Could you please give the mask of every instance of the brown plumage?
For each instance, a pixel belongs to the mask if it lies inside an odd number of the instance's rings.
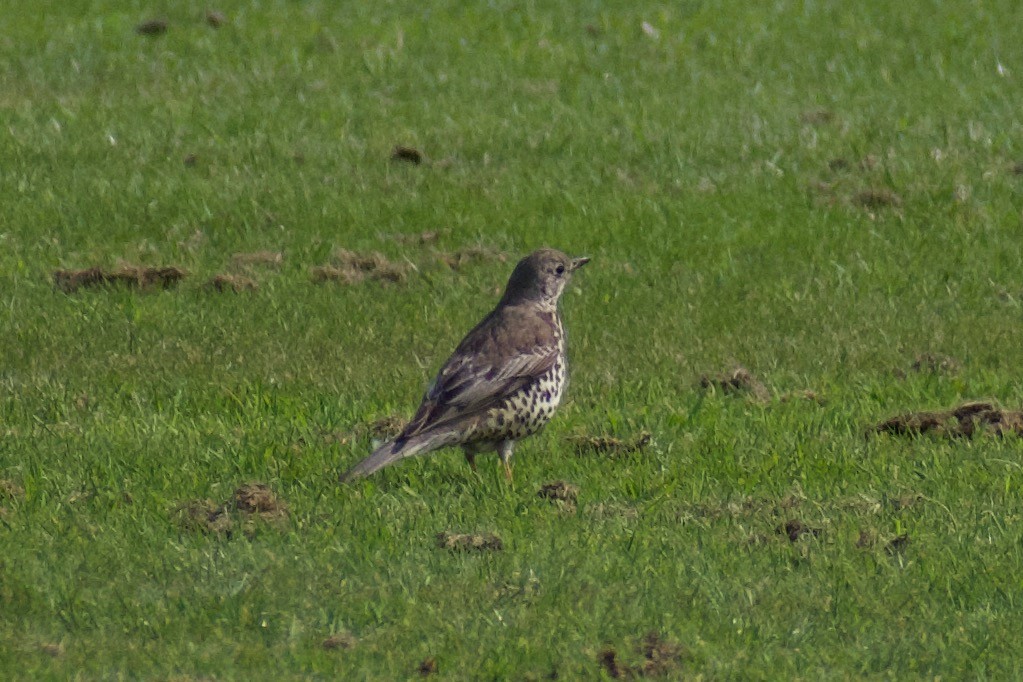
[[[589,258],[572,259],[553,249],[539,249],[518,263],[496,308],[465,336],[428,389],[415,416],[397,438],[385,444],[340,477],[342,482],[365,476],[399,460],[450,446],[461,446],[474,470],[476,453],[497,450],[507,477],[511,478],[510,461],[516,441],[541,429],[550,419],[559,403],[567,380],[565,337],[557,305],[573,271],[585,264]]]

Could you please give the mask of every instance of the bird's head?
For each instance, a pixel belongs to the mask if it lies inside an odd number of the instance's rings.
[[[571,258],[557,250],[545,248],[535,251],[518,262],[510,278],[501,303],[509,304],[531,301],[555,306],[557,302],[571,278],[573,272],[591,260],[587,257]]]

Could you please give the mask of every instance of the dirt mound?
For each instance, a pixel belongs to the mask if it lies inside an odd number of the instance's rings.
[[[903,553],[909,545],[910,537],[908,533],[903,533],[889,540],[885,545],[885,551],[890,555],[894,555]]]
[[[205,17],[206,23],[213,28],[219,28],[226,24],[228,20],[224,13],[216,10],[207,10]]]
[[[312,281],[317,284],[327,283],[330,282],[345,285],[350,285],[358,283],[366,279],[363,275],[357,271],[338,267],[331,265],[313,266],[310,271]]]
[[[645,659],[642,665],[642,675],[648,677],[654,677],[667,676],[680,668],[685,651],[683,646],[665,639],[655,632],[651,632],[643,639],[641,650]]]
[[[870,218],[876,220],[881,213],[886,210],[897,211],[903,204],[902,198],[891,188],[886,185],[887,175],[882,167],[882,158],[873,154],[867,154],[858,160],[852,158],[834,157],[827,163],[827,169],[821,177],[810,180],[808,186],[810,193],[819,201],[829,206],[847,206],[864,210]]]
[[[421,164],[425,158],[422,152],[415,148],[402,145],[398,145],[393,148],[390,159],[394,161],[402,161],[417,165]]]
[[[902,202],[901,198],[895,193],[889,189],[885,188],[868,188],[858,192],[853,199],[854,203],[866,209],[875,210],[890,207],[897,207],[901,206]]]
[[[784,524],[777,527],[776,534],[787,536],[790,542],[795,542],[806,536],[813,538],[819,537],[822,532],[822,528],[812,527],[797,519],[791,519]]]
[[[13,501],[17,501],[23,499],[25,494],[24,488],[12,480],[4,479],[0,479],[0,501],[8,500]],[[6,506],[0,506],[0,519],[7,518],[11,513]]]
[[[498,551],[503,550],[503,543],[498,535],[491,533],[462,534],[445,531],[436,535],[437,546],[442,549],[461,552],[486,551]]]
[[[882,542],[877,533],[873,530],[861,530],[855,545],[858,549],[872,549],[878,546],[882,546],[886,554],[893,556],[900,555],[906,551],[910,541],[910,537],[908,533],[903,533]]]
[[[758,400],[765,401],[770,399],[770,392],[765,385],[743,366],[737,366],[731,370],[722,373],[712,374],[705,374],[700,377],[699,386],[703,389],[721,390],[725,395],[734,395],[747,394]]]
[[[652,441],[651,434],[642,430],[635,438],[627,440],[612,436],[602,435],[596,436],[581,434],[568,437],[567,441],[573,445],[577,454],[582,455],[593,453],[601,454],[614,457],[638,453],[643,451]]]
[[[328,637],[321,642],[321,647],[326,650],[333,650],[342,649],[346,650],[354,647],[356,643],[356,639],[351,633],[345,632],[336,633]]]
[[[598,663],[612,679],[633,679],[641,677],[668,677],[680,674],[687,653],[684,646],[666,639],[656,632],[649,632],[636,647],[641,660],[634,664],[630,664],[622,660],[617,651],[609,645],[602,648],[598,655]]]
[[[55,287],[67,293],[72,293],[84,288],[119,284],[141,289],[148,289],[158,286],[166,290],[176,285],[188,275],[185,271],[174,266],[158,267],[147,267],[126,265],[114,270],[107,270],[99,267],[77,270],[57,270],[52,274]]]
[[[209,499],[192,500],[185,503],[178,508],[181,524],[187,528],[215,535],[221,534],[230,535],[234,525],[229,513],[221,506]]]
[[[558,480],[543,485],[536,495],[542,499],[545,499],[574,509],[579,493],[579,487],[566,481]]]
[[[964,403],[953,409],[944,411],[926,411],[902,414],[883,421],[874,427],[874,432],[898,435],[912,435],[931,433],[948,438],[967,437],[985,433],[1001,436],[1008,434],[1023,436],[1023,411],[999,409],[991,402],[974,401]]]
[[[911,370],[918,373],[947,374],[952,374],[956,373],[960,370],[961,366],[958,360],[950,356],[938,353],[924,353],[917,356],[911,364]]]
[[[272,492],[268,485],[261,483],[250,483],[237,488],[232,499],[237,510],[250,514],[257,514],[267,518],[286,516],[288,512],[288,506]]]
[[[398,283],[405,281],[411,268],[409,264],[392,262],[378,252],[372,252],[368,254],[361,254],[345,249],[339,249],[334,252],[330,263],[312,268],[311,273],[314,283],[334,282],[348,285],[370,280]]]
[[[211,291],[222,292],[231,292],[238,293],[258,290],[258,284],[254,279],[245,276],[222,273],[216,275],[206,283],[206,289]]]
[[[232,536],[236,526],[240,524],[243,534],[250,536],[256,531],[256,522],[279,523],[288,517],[288,506],[276,496],[265,483],[250,483],[236,489],[231,499],[219,505],[208,499],[187,501],[178,508],[179,518],[184,527],[210,534]]]
[[[6,479],[0,479],[0,499],[20,500],[24,497],[25,491],[23,487],[14,481]]]
[[[439,667],[435,658],[433,657],[426,657],[417,667],[417,671],[420,675],[425,676],[435,674],[439,672]]]
[[[161,18],[156,18],[140,22],[135,28],[136,33],[140,35],[153,36],[157,36],[162,35],[167,32],[169,25],[168,20]]]
[[[915,357],[907,369],[900,367],[892,368],[891,373],[898,379],[906,379],[910,373],[940,375],[953,375],[959,372],[962,364],[955,358],[944,354],[927,352],[919,354]]]
[[[187,275],[184,270],[175,266],[149,267],[126,265],[114,271],[110,276],[114,281],[145,289],[146,288],[159,287],[166,289],[176,285]]]
[[[607,673],[612,679],[630,679],[634,674],[630,666],[624,664],[619,660],[617,651],[609,646],[602,648],[598,656],[598,663]]]
[[[840,157],[835,157],[828,161],[828,169],[832,172],[842,172],[848,170],[851,166],[850,162],[846,158]]]

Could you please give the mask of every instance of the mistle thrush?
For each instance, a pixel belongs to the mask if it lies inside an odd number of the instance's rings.
[[[557,304],[574,271],[588,262],[588,258],[570,258],[555,249],[540,249],[519,261],[496,308],[465,336],[429,387],[416,414],[398,437],[376,449],[370,456],[340,476],[342,482],[371,474],[397,461],[451,446],[461,446],[470,465],[475,470],[475,454],[497,450],[507,478],[511,480],[510,462],[516,441],[540,430],[549,421],[560,402],[567,383],[565,335]]]

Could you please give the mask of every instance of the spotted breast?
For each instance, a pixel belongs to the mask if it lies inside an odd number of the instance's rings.
[[[557,357],[551,368],[517,392],[510,395],[481,417],[478,428],[468,440],[479,445],[481,451],[493,448],[491,444],[506,440],[518,440],[535,433],[544,427],[551,419],[560,403],[567,381],[567,358],[565,350],[565,336],[560,317],[555,311],[551,315],[557,347]]]

